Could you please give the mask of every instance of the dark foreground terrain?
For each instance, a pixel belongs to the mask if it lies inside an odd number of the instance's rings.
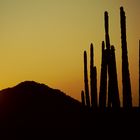
[[[134,108],[127,110],[122,108],[116,111],[111,109],[107,109],[101,112],[100,110],[92,111],[82,106],[80,102],[70,97],[58,90],[50,88],[48,86],[31,81],[23,82],[12,88],[5,89],[0,92],[0,127],[4,130],[8,130],[16,132],[20,131],[22,128],[22,136],[26,135],[26,131],[34,136],[39,135],[47,137],[51,133],[53,132],[53,136],[52,134],[51,137],[56,136],[56,133],[63,136],[66,134],[70,137],[74,134],[78,134],[78,138],[85,136],[86,140],[89,137],[99,137],[103,136],[104,138],[113,135],[112,139],[117,136],[119,137],[123,135],[128,136],[132,134],[134,139],[138,133],[139,135],[140,121],[140,112],[139,108]],[[135,135],[132,133],[134,131]]]

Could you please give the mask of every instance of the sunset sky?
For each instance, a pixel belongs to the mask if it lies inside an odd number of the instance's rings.
[[[110,31],[109,29],[111,44],[115,46],[116,52],[117,69],[120,94],[122,101],[121,72],[121,56],[120,11],[120,6],[123,6],[126,13],[128,53],[133,99],[133,105],[138,105],[138,44],[140,37],[140,0],[0,0],[0,89],[14,86],[19,83],[26,80],[32,80],[46,84],[51,87],[59,89],[76,99],[81,100],[80,98],[81,90],[84,89],[83,60],[83,54],[84,50],[87,50],[89,61],[89,49],[90,43],[93,43],[95,52],[95,65],[97,66],[98,82],[98,86],[99,88],[101,57],[101,42],[105,39],[104,34],[104,12],[109,11],[109,23]]]

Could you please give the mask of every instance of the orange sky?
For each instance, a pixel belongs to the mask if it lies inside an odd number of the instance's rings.
[[[65,92],[69,95],[79,100],[81,91],[84,87],[83,72],[83,54],[84,50],[87,50],[89,56],[89,46],[91,42],[94,44],[95,52],[95,65],[97,66],[98,76],[98,86],[99,86],[101,55],[101,43],[104,38],[104,11],[109,11],[110,29],[110,37],[111,43],[116,47],[116,56],[120,95],[122,90],[121,87],[121,50],[119,8],[123,6],[126,12],[127,22],[127,34],[128,50],[129,64],[133,96],[133,104],[138,106],[138,41],[140,38],[140,15],[139,17],[140,9],[140,1],[138,0],[96,0],[19,0],[0,0],[0,65],[1,63],[0,72],[0,89],[13,86],[22,81],[28,80],[32,80],[46,84],[54,88],[57,88]]]

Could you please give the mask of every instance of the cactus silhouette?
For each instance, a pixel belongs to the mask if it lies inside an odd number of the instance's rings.
[[[120,102],[118,86],[117,71],[116,59],[115,54],[115,49],[113,45],[110,45],[109,28],[109,18],[108,13],[109,12],[105,11],[104,15],[105,25],[104,23],[105,29],[105,43],[103,40],[102,45],[102,58],[101,65],[100,82],[99,101],[99,105],[100,109],[105,109],[106,107],[113,108],[120,108]],[[127,50],[126,31],[126,20],[125,13],[122,6],[121,8],[120,6],[120,16],[121,34],[122,54],[122,76],[123,96],[123,106],[126,110],[126,108],[131,108],[132,106],[131,86],[130,81],[129,67],[128,60]],[[90,82],[91,100],[90,100],[89,91],[88,85],[87,64],[87,55],[85,50],[84,53],[84,73],[85,91],[85,95],[83,91],[81,94],[82,98],[82,102],[84,102],[84,97],[85,99],[85,103],[89,108],[90,106],[90,101],[91,101],[91,107],[96,109],[97,105],[97,71],[95,66],[94,65],[94,53],[93,44],[91,44],[90,47]],[[139,88],[140,86],[140,40],[139,42]],[[139,89],[139,107],[140,105],[140,87]]]
[[[90,49],[90,84],[91,98],[91,107],[93,108],[97,108],[97,74],[96,67],[94,67],[94,59],[93,61],[94,57],[93,44],[91,44]]]
[[[85,98],[84,91],[82,89],[81,94],[82,105],[85,106]]]
[[[106,47],[109,51],[110,47],[110,43],[109,32],[109,27],[108,16],[108,12],[106,10],[104,14],[105,24],[105,37],[106,43]]]
[[[110,73],[111,77],[111,82],[110,80],[111,84],[111,95],[110,95],[112,103],[112,107],[116,108],[120,107],[120,103],[119,94],[118,85],[117,74],[116,63],[115,54],[115,50],[114,46],[111,46],[111,52],[110,50],[111,56],[110,54],[111,58],[110,61],[111,71]]]
[[[140,106],[140,39],[139,41],[139,108]]]
[[[121,8],[120,6],[120,16],[121,32],[121,36],[122,52],[122,77],[123,93],[123,107],[126,108],[131,108],[132,106],[132,102],[131,87],[130,79],[129,66],[128,62],[127,47],[126,32],[126,20],[125,13],[122,6]]]
[[[106,53],[104,41],[102,43],[102,57],[101,68],[100,81],[100,85],[99,100],[99,106],[102,110],[103,109],[106,107],[106,103],[107,91],[107,58],[106,60],[107,55],[106,54],[108,53]]]
[[[85,50],[84,52],[84,78],[85,90],[85,94],[86,98],[85,96],[86,100],[86,106],[90,108],[90,104],[89,91],[88,82],[88,78],[87,65],[87,54]]]
[[[111,70],[110,59],[111,61],[110,54],[110,45],[109,30],[109,23],[108,19],[109,21],[108,13],[106,10],[104,14],[105,26],[105,38],[106,46],[107,50],[106,48],[107,52],[106,50],[107,55],[106,60],[107,58],[107,63],[108,77],[108,107],[111,107],[111,102],[112,98],[111,100],[112,93],[111,90],[112,88],[111,77],[110,73],[111,75]]]
[[[115,53],[113,45],[111,48],[110,45],[109,30],[109,21],[108,12],[105,12],[104,17],[105,15],[104,19],[105,17],[105,37],[106,43],[107,59],[106,57],[107,61],[108,75],[108,107],[111,107],[116,108],[120,107],[120,102],[119,97],[118,86],[117,77],[116,66]]]
[[[95,108],[96,110],[97,106],[97,70],[95,66],[93,68],[93,76],[94,74],[93,81],[93,87],[94,91],[93,89],[93,96],[94,94],[93,99],[93,108]]]
[[[111,88],[110,77],[111,79],[110,74],[110,45],[109,30],[109,23],[108,19],[109,21],[108,13],[106,10],[104,14],[105,26],[105,39],[107,51],[106,50],[107,55],[106,60],[107,58],[107,63],[108,77],[108,105],[110,108],[111,104],[111,96],[110,98],[111,94],[111,89],[110,91]]]

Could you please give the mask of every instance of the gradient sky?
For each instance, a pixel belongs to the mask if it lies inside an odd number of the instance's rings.
[[[89,57],[89,47],[91,42],[93,43],[95,50],[95,65],[97,66],[98,74],[98,87],[99,85],[101,58],[101,43],[104,38],[104,11],[109,11],[110,35],[111,44],[115,46],[116,50],[117,71],[118,75],[120,95],[122,94],[121,79],[121,55],[120,20],[120,13],[119,9],[122,5],[126,13],[127,29],[127,35],[129,64],[133,96],[133,104],[138,106],[138,41],[140,38],[140,0],[0,0],[0,89],[13,86],[25,80],[32,80],[49,85],[50,87],[57,88],[65,92],[69,95],[79,100],[80,98],[81,91],[84,87],[83,72],[83,53],[86,49]]]

